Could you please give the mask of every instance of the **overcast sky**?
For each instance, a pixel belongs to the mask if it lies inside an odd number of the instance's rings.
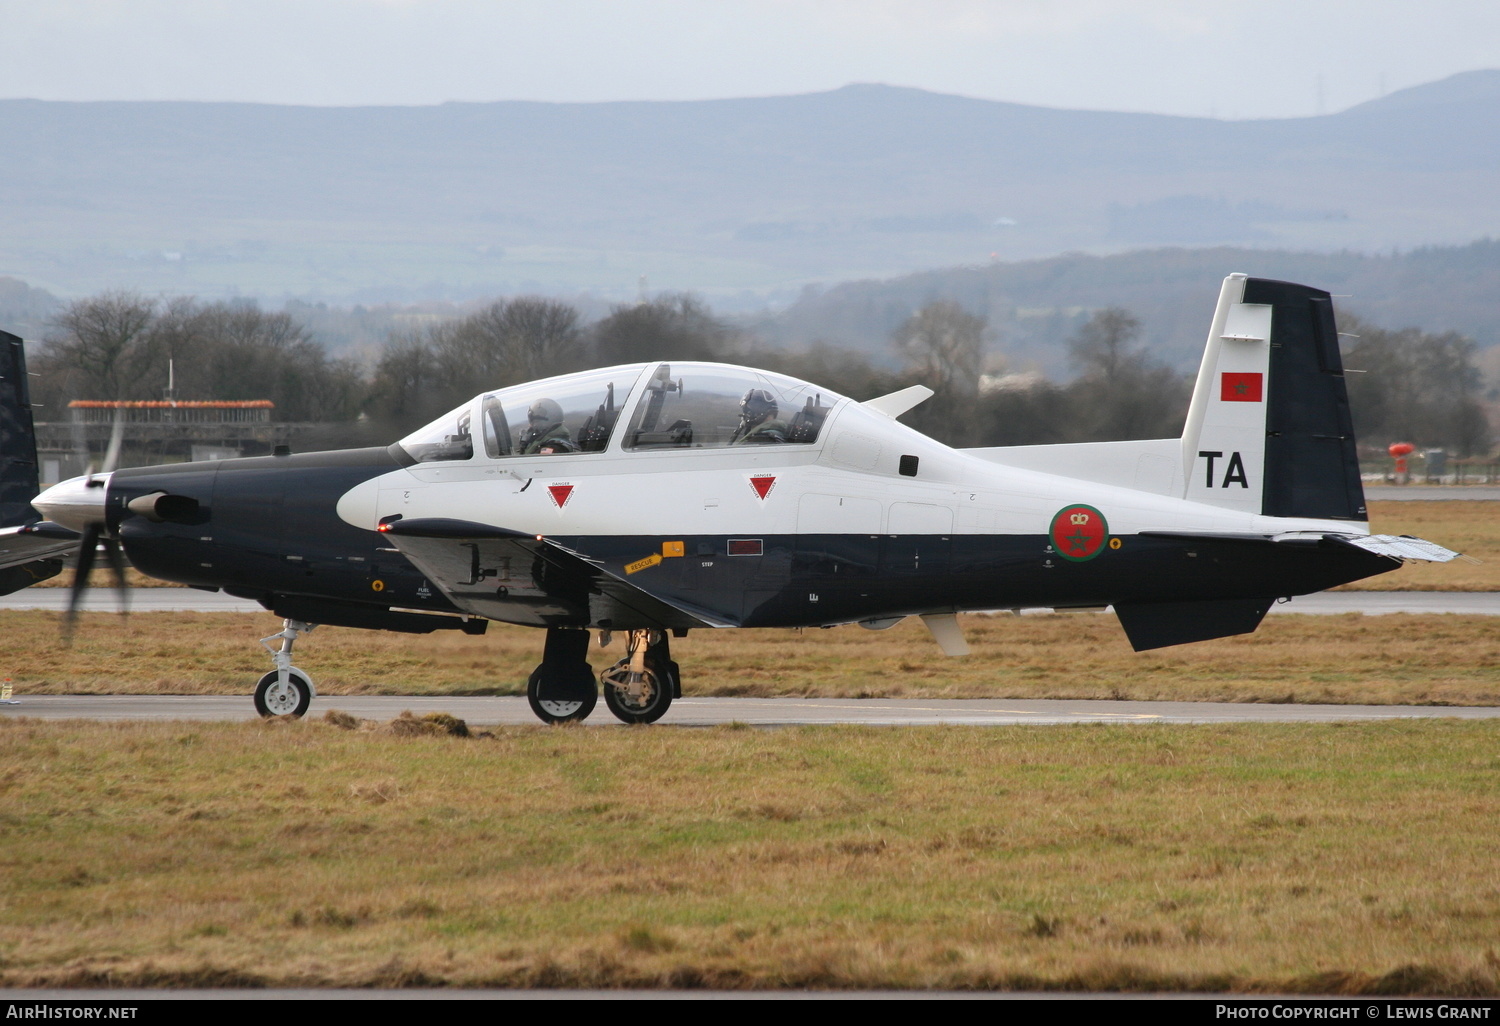
[[[1400,88],[1474,69],[1500,67],[1500,3],[1488,0],[685,0],[0,0],[0,98],[228,100],[317,105],[429,104],[452,100],[673,100],[785,94],[833,89],[851,82],[878,82],[1029,104],[1224,117],[1289,117],[1331,112]]]

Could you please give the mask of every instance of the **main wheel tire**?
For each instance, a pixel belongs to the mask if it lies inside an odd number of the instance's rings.
[[[259,681],[254,692],[254,702],[257,713],[266,718],[281,716],[303,717],[307,711],[312,699],[312,688],[306,676],[295,668],[288,671],[286,686],[280,684],[277,671],[268,672]]]
[[[606,705],[612,714],[625,723],[652,723],[664,716],[672,701],[676,683],[669,672],[662,674],[660,665],[647,664],[641,683],[645,693],[633,697],[628,689],[629,663],[629,658],[621,660],[601,675],[601,683]],[[620,680],[621,684],[613,683],[614,678]]]
[[[545,663],[535,669],[528,679],[527,694],[529,704],[534,714],[545,723],[581,722],[591,714],[597,704],[597,695],[591,669],[584,665],[581,677],[586,679],[586,687],[581,679],[564,683],[559,687],[556,681],[550,688],[544,677]]]

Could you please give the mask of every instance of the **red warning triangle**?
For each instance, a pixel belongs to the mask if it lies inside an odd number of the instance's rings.
[[[750,477],[750,483],[753,488],[761,499],[764,500],[774,485],[776,479],[774,475],[763,475]]]
[[[554,502],[558,508],[564,507],[568,501],[573,490],[574,486],[570,484],[556,484],[547,486]]]

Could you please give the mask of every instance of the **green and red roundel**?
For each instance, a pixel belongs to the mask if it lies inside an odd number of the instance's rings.
[[[1052,519],[1049,535],[1049,539],[1057,554],[1071,561],[1084,561],[1094,558],[1102,551],[1108,540],[1108,527],[1104,515],[1094,507],[1082,504],[1075,504],[1062,509]]]

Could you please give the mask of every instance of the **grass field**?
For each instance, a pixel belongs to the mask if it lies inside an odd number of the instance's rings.
[[[535,726],[461,738],[440,720],[363,724],[334,711],[306,722],[117,724],[25,720],[22,706],[0,721],[0,986],[385,986],[971,988],[1500,996],[1500,899],[1492,843],[1500,796],[1500,723],[1446,721],[1335,725],[1141,726],[584,730]],[[946,660],[919,623],[882,631],[698,631],[673,645],[689,694],[1180,699],[1455,704],[1500,704],[1500,617],[1271,616],[1256,634],[1136,655],[1111,614],[964,617],[974,656]],[[280,627],[270,614],[82,614],[71,649],[61,646],[56,613],[0,611],[9,677],[20,693],[246,693],[270,663],[255,641]],[[540,654],[541,633],[494,624],[489,635],[416,637],[324,627],[299,644],[298,661],[317,679],[324,711],[345,694],[518,694]],[[1485,503],[1385,503],[1406,520],[1375,518],[1376,531],[1418,534],[1490,559],[1483,567],[1444,565],[1411,586],[1495,591],[1500,544]],[[596,667],[618,656],[620,645],[591,656]]]
[[[1478,591],[1500,591],[1500,503],[1490,501],[1440,500],[1372,501],[1370,505],[1370,526],[1373,533],[1417,536],[1463,553],[1479,563],[1462,560],[1441,564],[1409,563],[1397,570],[1345,586],[1343,590]]]
[[[973,728],[634,729],[604,732],[536,726],[467,738],[300,723],[102,725],[0,719],[0,865],[0,986],[631,986],[993,988],[1490,995],[1500,994],[1500,889],[1495,872],[1492,829],[1500,810],[1500,724],[1447,721],[1320,726]]]
[[[1361,703],[1500,704],[1500,617],[1437,615],[1270,616],[1254,634],[1142,653],[1132,652],[1113,614],[970,615],[961,619],[974,654],[965,658],[944,658],[921,623],[912,619],[881,633],[850,626],[826,630],[696,631],[673,645],[687,695],[741,696],[1070,698]],[[81,614],[71,649],[63,646],[57,613],[0,610],[0,636],[28,641],[9,646],[0,669],[20,694],[248,694],[271,661],[255,641],[280,629],[270,614]],[[540,659],[542,634],[537,630],[494,624],[482,638],[445,631],[422,637],[324,627],[298,643],[298,663],[312,675],[320,694],[522,694],[528,674]],[[621,656],[619,641],[590,655],[596,670]]]

